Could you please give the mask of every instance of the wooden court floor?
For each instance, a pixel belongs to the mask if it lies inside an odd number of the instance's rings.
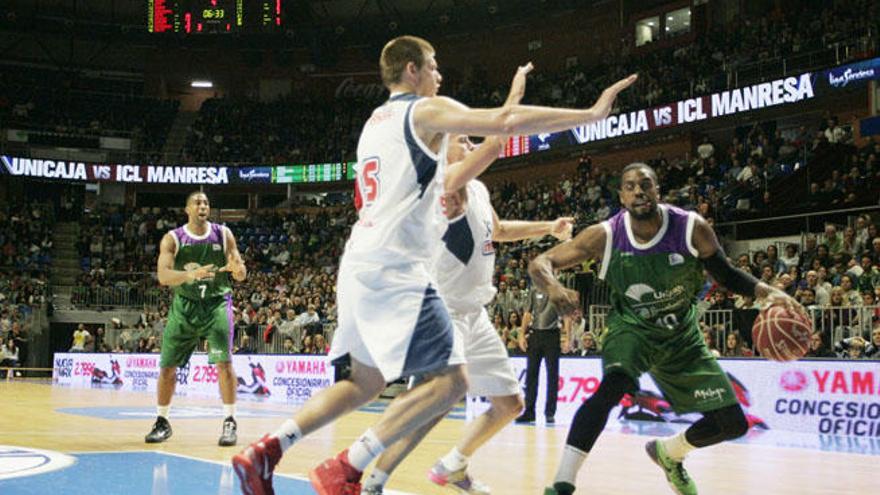
[[[226,462],[240,447],[278,426],[284,417],[239,417],[239,448],[220,448],[216,445],[221,419],[175,419],[172,407],[173,439],[157,446],[148,446],[142,441],[154,418],[114,420],[58,412],[62,408],[113,408],[139,406],[150,409],[154,404],[153,394],[102,389],[73,389],[33,383],[0,382],[0,444],[68,452],[154,450],[191,456],[207,460]],[[686,463],[702,494],[858,494],[877,493],[880,456],[737,443],[718,446],[692,454]],[[546,484],[552,480],[568,428],[562,427],[511,426],[504,430],[479,452],[470,465],[474,475],[491,486],[494,494],[540,494]],[[671,494],[660,471],[644,456],[643,445],[651,437],[610,432],[602,437],[578,477],[578,494]],[[304,475],[313,465],[347,447],[361,432],[378,418],[376,413],[357,412],[314,434],[289,451],[279,466],[278,472]],[[388,488],[415,494],[450,493],[427,482],[424,475],[437,458],[453,447],[466,422],[446,418],[394,475]],[[294,406],[267,403],[239,402],[239,409],[286,413]],[[218,407],[219,399],[176,397],[173,407]]]

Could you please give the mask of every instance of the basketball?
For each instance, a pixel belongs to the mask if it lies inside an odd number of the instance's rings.
[[[760,355],[774,361],[793,361],[801,358],[808,352],[810,337],[813,331],[811,322],[802,315],[779,306],[772,306],[761,311],[754,323],[752,331],[754,344]]]

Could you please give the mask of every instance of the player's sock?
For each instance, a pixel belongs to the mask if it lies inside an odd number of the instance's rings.
[[[378,487],[379,488],[384,488],[384,485],[388,482],[389,474],[375,467],[363,485],[365,489],[370,488]]]
[[[574,486],[579,471],[588,456],[588,452],[582,451],[570,445],[566,445],[563,451],[563,455],[555,478],[555,483],[567,483]]]
[[[697,448],[689,443],[686,438],[684,431],[675,435],[659,440],[667,454],[670,458],[678,462],[681,462],[689,452]]]
[[[375,434],[372,429],[368,429],[348,450],[348,457],[350,465],[359,471],[363,471],[369,464],[385,450],[385,447]]]
[[[225,404],[224,402],[223,407],[223,412],[224,418],[234,417],[235,413],[235,403],[229,404]]]
[[[295,443],[300,440],[303,436],[297,423],[294,420],[290,419],[283,423],[279,429],[271,435],[279,439],[282,452],[286,451],[288,449]]]
[[[168,405],[164,406],[157,406],[157,416],[161,417],[165,419],[169,419],[170,409],[171,405]]]
[[[468,463],[469,458],[461,453],[455,446],[448,454],[441,459],[441,463],[450,471],[457,471],[466,467]]]

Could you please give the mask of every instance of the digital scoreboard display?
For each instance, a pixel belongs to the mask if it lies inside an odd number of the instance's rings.
[[[151,33],[174,33],[187,34],[210,33],[253,33],[274,31],[282,26],[282,12],[283,0],[147,0],[147,30]]]
[[[356,174],[354,168],[355,162],[341,162],[333,163],[280,166],[274,167],[272,183],[304,183],[331,182],[349,180],[353,180]]]

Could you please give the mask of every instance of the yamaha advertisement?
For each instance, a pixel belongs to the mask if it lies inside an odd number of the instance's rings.
[[[784,363],[760,360],[738,359],[719,359],[720,363],[731,381],[736,398],[745,411],[751,430],[779,430],[835,436],[880,437],[880,362],[819,360]],[[560,373],[556,420],[560,424],[569,424],[579,406],[597,390],[602,376],[601,358],[562,358],[560,362]],[[692,423],[700,418],[701,414],[677,414],[647,374],[640,379],[640,391],[624,397],[608,418],[623,424],[633,420],[661,423]],[[467,396],[467,418],[473,418],[487,410],[489,405],[484,398]],[[546,399],[546,374],[543,368],[540,375],[536,416],[542,416]],[[526,358],[510,358],[524,391],[525,383]],[[698,389],[693,391],[695,399],[711,400],[716,395],[726,393],[723,389]]]

